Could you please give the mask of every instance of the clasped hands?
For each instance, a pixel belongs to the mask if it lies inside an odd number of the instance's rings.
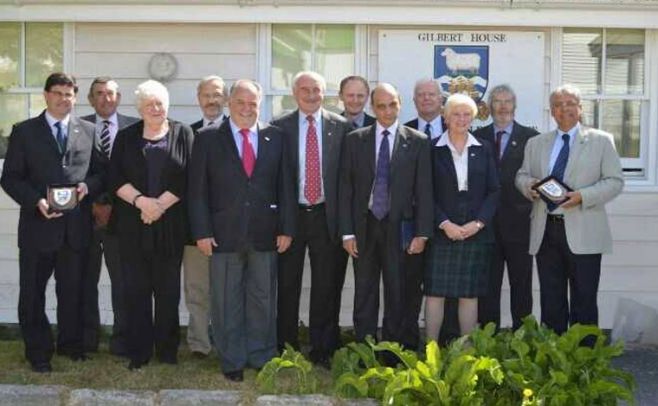
[[[135,206],[140,210],[141,214],[141,219],[143,223],[149,225],[158,220],[166,210],[163,203],[162,203],[156,198],[149,197],[143,196],[139,196],[135,202]]]
[[[462,225],[458,225],[448,220],[442,224],[440,228],[450,240],[455,241],[461,241],[469,238],[476,234],[480,229],[478,226],[476,221],[471,221]]]

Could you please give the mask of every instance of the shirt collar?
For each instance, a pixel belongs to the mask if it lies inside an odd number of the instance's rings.
[[[578,123],[568,131],[566,133],[569,134],[570,138],[570,146],[574,141],[576,137],[580,131],[580,123]],[[558,128],[557,130],[556,128],[556,139],[561,139],[562,135],[566,132],[564,132]]]
[[[209,125],[211,121],[214,124],[221,123],[223,122],[225,118],[224,114],[220,114],[217,118],[211,119],[208,118],[204,116],[202,120],[203,127],[205,127]]]
[[[450,138],[446,130],[444,136],[440,137],[437,143],[436,142],[436,147],[448,146],[449,148],[454,150],[454,146],[452,144],[449,139]],[[473,146],[481,146],[481,144],[469,131],[465,147],[466,148]]]
[[[442,130],[441,121],[441,115],[436,116],[433,120],[429,121],[429,123],[434,131],[440,131]],[[425,127],[428,122],[419,116],[418,115],[419,126],[417,127],[421,130],[419,131],[424,131]]]
[[[496,134],[500,131],[504,131],[505,132],[509,135],[511,135],[513,127],[513,123],[515,122],[511,121],[506,127],[501,128],[495,125],[495,122],[494,125],[494,134]]]
[[[397,120],[389,127],[387,128],[383,127],[377,120],[376,127],[376,132],[377,136],[382,134],[384,130],[388,130],[390,134],[391,135],[392,135],[396,134],[398,126],[399,126],[399,121]]]
[[[229,119],[230,124],[232,131],[233,135],[241,135],[240,133],[241,127],[239,127],[234,123],[232,119]],[[253,134],[257,134],[257,128],[258,126],[256,121],[253,126],[249,128],[250,133]]]
[[[114,127],[118,127],[118,117],[116,112],[106,119],[97,114],[96,115],[96,121],[97,125],[102,125],[103,121],[108,120]]]
[[[70,114],[67,114],[64,119],[59,120],[55,118],[46,110],[45,112],[45,116],[48,123],[51,128],[58,122],[61,122],[64,127],[68,127],[70,119]]]
[[[309,116],[300,110],[298,110],[299,114],[299,123],[301,124],[305,124],[309,121],[307,121],[307,116]],[[321,118],[321,108],[317,110],[317,111],[310,115],[314,117],[314,120],[316,124],[320,122]]]

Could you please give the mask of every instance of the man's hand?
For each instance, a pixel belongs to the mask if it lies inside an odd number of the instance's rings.
[[[358,252],[356,238],[349,238],[351,239],[344,240],[343,243],[343,248],[347,251],[350,256],[354,258],[358,258]]]
[[[532,179],[531,180],[528,188],[528,192],[530,196],[533,200],[539,199],[540,197],[539,193],[534,189],[533,188],[538,182],[539,184],[539,179],[534,178]]]
[[[110,216],[112,211],[112,206],[108,204],[94,203],[92,205],[92,212],[96,227],[106,227],[109,221]]]
[[[199,250],[203,255],[207,256],[211,256],[213,251],[213,247],[217,247],[218,246],[214,238],[210,237],[206,238],[200,239],[196,241],[196,245]]]
[[[578,191],[571,191],[566,193],[566,195],[569,199],[560,205],[561,208],[567,209],[575,207],[581,204],[582,200],[582,196],[580,192]]]
[[[450,240],[455,241],[463,240],[466,238],[467,234],[466,230],[462,227],[449,221],[443,225],[442,229],[446,235]]]
[[[159,203],[157,199],[144,196],[141,196],[137,199],[136,204],[137,208],[141,210],[141,218],[144,223],[148,225],[158,220],[164,212],[164,210]]]
[[[47,219],[51,219],[56,218],[63,216],[63,213],[59,212],[55,212],[51,213],[48,212],[49,208],[49,206],[46,200],[42,198],[38,201],[37,206],[42,215]]]
[[[426,243],[426,238],[420,237],[414,237],[410,243],[410,244],[407,250],[407,253],[411,255],[418,254],[422,253],[424,251]]]
[[[87,183],[81,182],[77,184],[77,192],[78,202],[81,202],[88,193],[88,188],[86,184]]]
[[[292,237],[284,235],[278,235],[276,239],[277,252],[280,254],[285,252],[290,246],[292,241]]]

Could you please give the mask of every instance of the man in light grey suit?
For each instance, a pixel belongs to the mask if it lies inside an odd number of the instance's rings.
[[[104,255],[111,282],[111,295],[114,318],[112,335],[110,341],[110,352],[115,355],[126,355],[125,342],[126,321],[123,300],[123,282],[120,274],[121,270],[117,237],[113,233],[109,220],[112,209],[112,199],[108,193],[102,193],[92,205],[94,224],[92,240],[89,247],[87,271],[84,276],[83,310],[84,332],[84,347],[86,352],[94,352],[98,351],[100,322],[98,299],[98,284]],[[110,77],[98,77],[93,80],[88,93],[88,100],[96,113],[81,118],[95,124],[95,131],[97,140],[105,157],[109,159],[114,140],[118,131],[138,121],[137,118],[123,115],[116,112],[121,99],[118,83]]]
[[[529,253],[536,256],[540,285],[541,321],[561,335],[569,326],[576,323],[598,325],[597,294],[600,276],[601,255],[612,251],[612,240],[604,205],[617,196],[622,190],[624,182],[620,160],[615,148],[612,135],[599,130],[585,127],[580,124],[582,109],[579,89],[568,84],[555,88],[550,97],[551,113],[557,124],[557,129],[534,137],[527,142],[523,163],[516,176],[515,185],[525,196],[533,201],[531,219]],[[532,187],[549,175],[560,180],[573,190],[566,193],[567,200],[558,206],[546,203]],[[583,344],[592,345],[591,336]]]

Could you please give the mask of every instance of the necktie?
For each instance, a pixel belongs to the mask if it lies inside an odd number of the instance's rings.
[[[425,127],[424,132],[429,138],[431,141],[432,136],[431,129],[431,125],[430,123],[426,123]]]
[[[242,162],[244,170],[248,177],[251,177],[254,169],[255,163],[255,154],[252,146],[249,140],[249,129],[241,129],[239,131],[243,138],[242,141]]]
[[[307,116],[308,124],[308,128],[306,138],[305,171],[304,196],[310,205],[314,204],[320,199],[321,193],[321,186],[320,163],[318,139],[313,115]]]
[[[212,126],[214,123],[214,121],[209,121],[207,125],[207,127]]]
[[[358,129],[359,127],[359,125],[357,121],[352,121],[352,128],[354,129]]]
[[[110,131],[109,127],[110,125],[110,121],[104,120],[100,135],[100,139],[101,149],[104,154],[108,159],[110,156],[111,144],[110,135]]]
[[[501,151],[502,142],[502,138],[506,131],[502,130],[503,131],[498,131],[495,136],[495,140],[496,156],[497,161],[500,161],[501,157],[502,149]]]
[[[379,150],[373,191],[372,214],[379,220],[385,218],[389,211],[389,189],[390,157],[389,153],[390,149],[388,137],[390,131],[386,130],[382,132],[382,139]]]
[[[569,154],[570,147],[569,146],[570,136],[565,132],[562,136],[563,144],[560,150],[550,174],[562,182],[564,174],[567,165]],[[552,211],[558,206],[552,203],[547,204],[549,211]]]
[[[56,139],[58,144],[59,150],[62,155],[66,150],[66,145],[67,141],[66,136],[63,131],[61,121],[60,123],[59,121],[54,124],[57,129],[56,135]]]

